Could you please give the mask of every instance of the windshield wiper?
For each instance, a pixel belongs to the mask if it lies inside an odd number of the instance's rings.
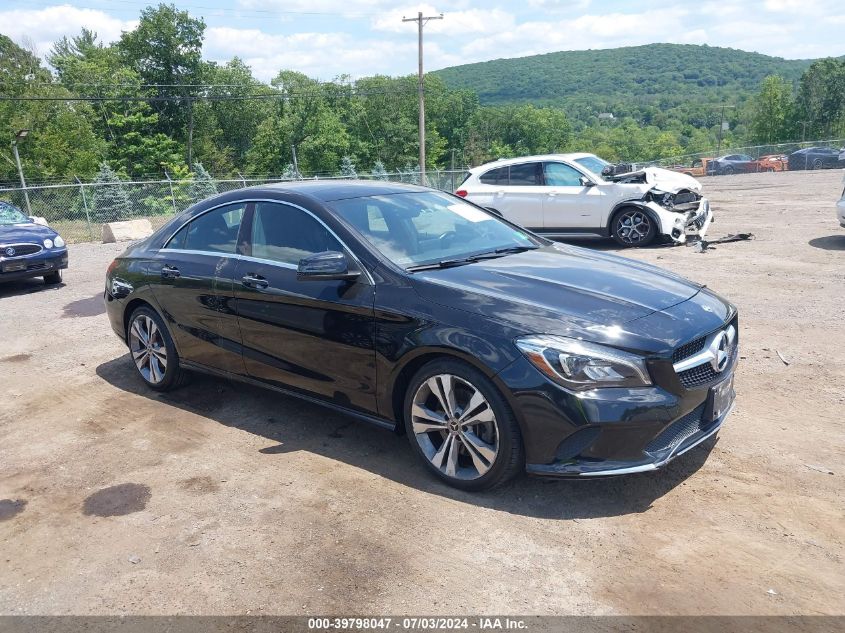
[[[448,259],[437,262],[408,267],[406,270],[412,272],[435,269],[439,269],[463,265],[483,260],[496,258],[539,248],[535,245],[525,246],[516,246],[499,248],[492,251],[480,253],[461,258]]]

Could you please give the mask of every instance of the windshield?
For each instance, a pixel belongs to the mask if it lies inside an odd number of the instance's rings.
[[[446,259],[457,259],[504,249],[534,248],[538,244],[526,234],[501,221],[494,215],[446,194],[435,192],[404,193],[339,200],[327,204],[360,232],[366,240],[393,262],[404,268],[436,263]]]
[[[594,155],[587,156],[575,159],[575,162],[597,175],[602,175],[602,170],[606,167],[610,166],[612,164]]]
[[[28,223],[29,221],[28,217],[15,207],[7,203],[0,202],[0,225],[8,225]]]

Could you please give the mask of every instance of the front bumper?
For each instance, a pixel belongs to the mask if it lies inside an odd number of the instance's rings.
[[[672,239],[675,243],[683,244],[691,237],[697,237],[703,239],[707,232],[714,216],[708,199],[701,198],[698,209],[694,211],[676,211],[668,209],[654,202],[649,203],[650,208],[656,213],[660,223],[660,233]]]
[[[39,253],[30,257],[11,258],[7,259],[0,258],[0,282],[5,282],[43,276],[68,267],[68,253],[67,248],[59,251],[53,250]],[[19,264],[25,264],[25,269],[3,272],[3,268],[10,263]]]
[[[533,475],[552,477],[596,477],[615,476],[653,471],[661,468],[677,457],[691,450],[716,434],[733,410],[733,402],[727,411],[719,418],[708,425],[693,432],[685,439],[672,447],[649,454],[649,458],[642,460],[638,463],[632,463],[628,461],[603,461],[595,463],[585,462],[542,464],[526,464],[526,471]]]

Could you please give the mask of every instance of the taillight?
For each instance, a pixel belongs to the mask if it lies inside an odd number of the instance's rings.
[[[455,196],[456,195],[463,198],[467,197],[468,193],[466,190],[460,189],[455,192]]]

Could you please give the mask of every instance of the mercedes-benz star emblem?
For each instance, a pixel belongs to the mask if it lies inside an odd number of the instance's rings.
[[[730,341],[727,332],[721,331],[714,339],[711,344],[710,350],[711,354],[711,366],[716,372],[720,372],[724,370],[729,360],[730,354]]]
[[[14,256],[16,250],[12,247],[6,247],[5,252],[6,256],[10,257]]]

